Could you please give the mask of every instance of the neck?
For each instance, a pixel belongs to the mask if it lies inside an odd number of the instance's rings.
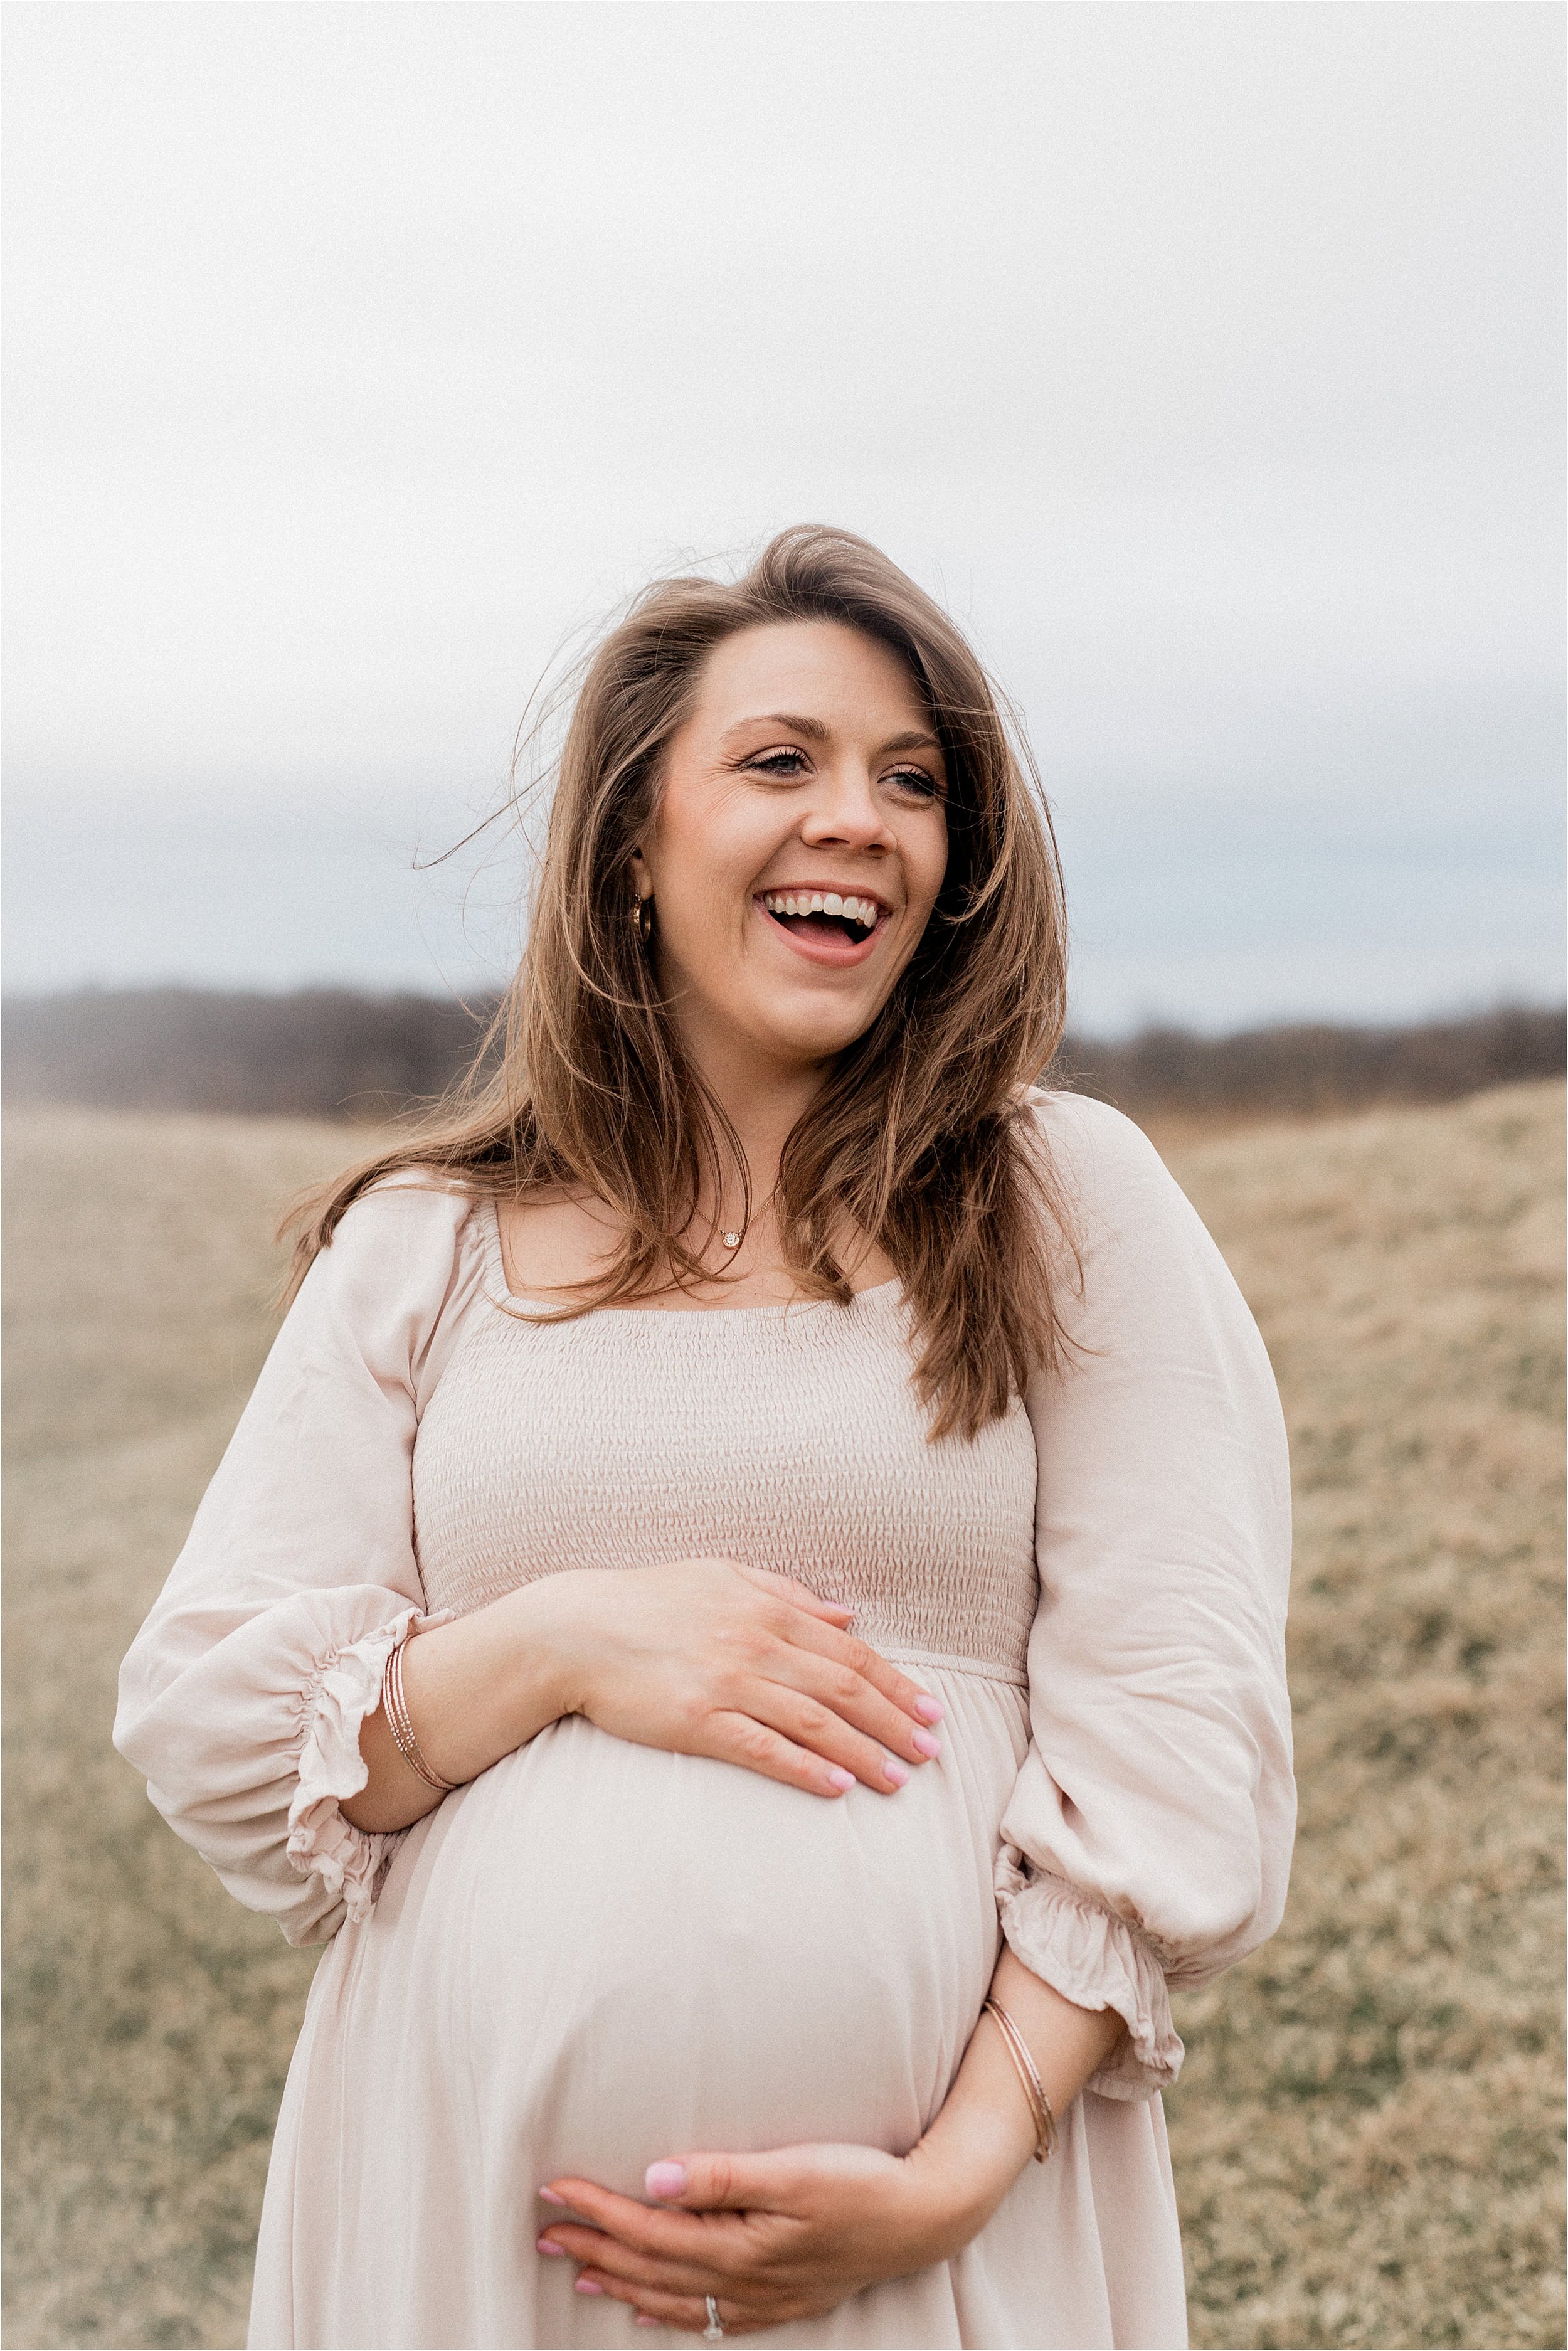
[[[744,1153],[751,1185],[753,1214],[777,1184],[779,1161],[787,1138],[817,1093],[825,1072],[821,1064],[777,1061],[743,1040],[684,1037],[682,1041],[690,1062],[731,1123]],[[739,1214],[740,1200],[726,1198],[723,1214]]]

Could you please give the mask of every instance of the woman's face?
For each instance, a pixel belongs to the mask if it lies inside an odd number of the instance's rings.
[[[945,764],[925,708],[902,662],[883,644],[842,623],[812,621],[755,627],[725,640],[706,660],[694,712],[670,743],[658,806],[636,864],[638,889],[653,893],[658,976],[698,1061],[715,1050],[729,1060],[737,1049],[794,1067],[822,1062],[868,1029],[916,947],[944,880],[947,852]]]

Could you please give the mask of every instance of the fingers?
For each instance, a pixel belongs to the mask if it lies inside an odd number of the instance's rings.
[[[841,1604],[821,1598],[802,1583],[792,1577],[736,1561],[733,1564],[740,1575],[758,1587],[817,1618],[839,1628],[852,1621],[853,1610]]]
[[[763,1675],[777,1686],[785,1711],[766,1714],[774,1728],[855,1771],[867,1785],[903,1784],[909,1775],[906,1769],[884,1780],[870,1746],[873,1741],[914,1768],[941,1754],[941,1741],[935,1730],[915,1720],[851,1665],[836,1663],[810,1650],[789,1646],[762,1667]],[[844,1750],[840,1733],[843,1725],[856,1735],[853,1753]]]
[[[853,1770],[798,1744],[751,1713],[720,1710],[706,1718],[704,1727],[706,1752],[768,1778],[824,1798],[840,1798],[856,1783]],[[758,1682],[755,1703],[767,1706],[773,1686]],[[884,1780],[878,1783],[885,1790],[892,1784]]]
[[[742,2211],[794,2218],[801,2210],[802,2169],[808,2157],[799,2148],[785,2148],[756,2155],[698,2152],[650,2164],[644,2175],[644,2189],[661,2210],[702,2212]]]
[[[728,2335],[741,2335],[831,2305],[802,2292],[789,2256],[802,2223],[796,2212],[805,2183],[798,2150],[772,2150],[758,2157],[696,2154],[651,2164],[643,2183],[653,2203],[641,2203],[584,2179],[562,2177],[547,2184],[544,2199],[585,2218],[549,2221],[537,2244],[542,2256],[567,2256],[581,2265],[575,2290],[623,2301],[647,2321],[701,2335],[707,2323],[706,2295],[714,2295]]]
[[[852,1609],[821,1599],[796,1578],[738,1562],[731,1562],[734,1571],[758,1589],[785,1601],[813,1620],[811,1628],[790,1623],[783,1638],[814,1650],[835,1664],[853,1670],[912,1720],[928,1727],[943,1719],[944,1705],[868,1646],[842,1629],[852,1620]]]
[[[712,2222],[693,2212],[640,2202],[582,2179],[567,2177],[549,2182],[552,2200],[559,2199],[591,2226],[634,2250],[665,2259],[699,2262],[705,2258],[702,2249],[712,2244]],[[580,2226],[576,2220],[560,2224],[551,2220],[545,2233],[554,2238],[565,2228]]]
[[[712,2293],[718,2304],[728,2333],[737,2333],[764,2325],[776,2324],[788,2314],[778,2297],[784,2289],[760,2290],[773,2306],[739,2301],[737,2287],[719,2267],[665,2260],[633,2251],[602,2231],[556,2221],[538,2241],[538,2251],[546,2257],[568,2257],[580,2265],[574,2290],[586,2295],[601,2294],[622,2301],[655,2322],[703,2331],[707,2322],[706,2297]]]
[[[842,1710],[775,1681],[761,1680],[746,1693],[744,1701],[750,1719],[782,1738],[792,1751],[816,1759],[820,1769],[849,1774],[870,1790],[890,1795],[908,1782],[911,1766],[844,1719],[851,1708],[847,1701]],[[886,1711],[889,1745],[907,1745],[907,1735],[931,1737],[920,1732],[884,1700],[876,1704]],[[862,1718],[873,1709],[864,1699],[853,1708]],[[911,1754],[912,1763],[926,1760],[920,1754]]]
[[[557,2222],[538,2240],[537,2250],[547,2257],[566,2254],[600,2280],[631,2286],[650,2287],[667,2294],[702,2295],[718,2289],[723,2283],[715,2270],[695,2263],[672,2261],[637,2252],[603,2232]]]
[[[945,1711],[942,1702],[922,1688],[862,1640],[814,1620],[791,1625],[789,1635],[790,1643],[816,1654],[840,1668],[846,1668],[873,1687],[915,1722],[927,1727],[942,1720]]]
[[[608,2278],[601,2281],[595,2274],[586,2273],[579,2282],[580,2289],[597,2290],[633,2305],[638,2314],[638,2325],[660,2325],[700,2336],[706,2334],[707,2324],[706,2300],[673,2294],[648,2287],[633,2287]],[[741,2305],[726,2294],[715,2297],[727,2339],[735,2339],[763,2327],[777,2325],[795,2314],[787,2306],[763,2310]]]
[[[843,1629],[848,1611],[820,1603],[805,1585],[789,1577],[737,1562],[718,1563],[777,1604],[758,1622],[727,1631],[745,1677],[723,1693],[727,1715],[709,1718],[715,1742],[703,1750],[822,1797],[844,1793],[853,1780],[884,1794],[906,1784],[910,1771],[940,1754],[940,1743],[932,1727],[944,1717],[943,1705],[870,1646]],[[757,1728],[741,1728],[747,1717]]]
[[[639,2325],[660,2325],[702,2337],[706,2333],[707,2318],[706,2301],[693,2297],[678,2296],[650,2288],[632,2288],[606,2279],[603,2283],[587,2273],[580,2283],[601,2290],[636,2307]],[[775,2326],[796,2314],[787,2305],[768,2309],[751,2309],[725,2295],[715,2297],[727,2339],[736,2339],[764,2327]]]

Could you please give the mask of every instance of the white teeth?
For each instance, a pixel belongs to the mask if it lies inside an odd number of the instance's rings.
[[[865,929],[874,928],[880,917],[880,909],[875,901],[830,892],[825,893],[763,893],[762,902],[768,912],[793,916],[803,916],[817,913],[850,920]]]

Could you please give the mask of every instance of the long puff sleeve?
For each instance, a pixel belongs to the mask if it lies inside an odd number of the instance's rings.
[[[1171,2021],[1166,1985],[1205,1982],[1271,1935],[1282,1913],[1295,1816],[1283,1637],[1290,1553],[1289,1459],[1277,1392],[1259,1332],[1216,1247],[1146,1138],[1114,1110],[1061,1094],[1041,1099],[1042,1131],[1078,1208],[1083,1283],[1070,1317],[1073,1360],[1064,1372],[1035,1380],[1027,1401],[1037,1440],[1040,1605],[1030,1648],[1031,1745],[1003,1821],[997,1892],[1006,1938],[1024,1964],[1079,2005],[1121,2012],[1129,2032],[1090,2086],[1112,2097],[1142,2098],[1175,2080],[1183,2052]]]
[[[275,1917],[291,1944],[327,1940],[348,1917],[368,1913],[394,1840],[355,1830],[339,1806],[365,1784],[359,1726],[379,1703],[385,1659],[424,1608],[413,1538],[412,1455],[418,1420],[481,1280],[481,1259],[461,1194],[405,1185],[382,1187],[352,1205],[300,1288],[167,1583],[121,1666],[115,1746],[148,1780],[151,1800],[244,1904]]]

